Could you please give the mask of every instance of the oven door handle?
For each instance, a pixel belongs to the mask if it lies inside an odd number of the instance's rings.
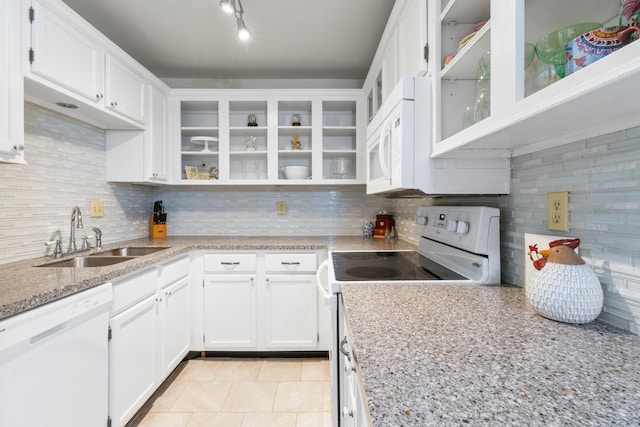
[[[332,298],[332,295],[329,288],[328,277],[327,280],[327,287],[324,286],[322,279],[322,270],[328,270],[329,262],[329,258],[328,260],[323,261],[319,267],[316,273],[316,283],[317,287],[320,291],[326,301]]]
[[[340,343],[339,349],[342,354],[346,357],[348,361],[351,361],[351,352],[345,349],[345,345],[349,344],[348,343],[348,341],[347,336],[344,336]]]

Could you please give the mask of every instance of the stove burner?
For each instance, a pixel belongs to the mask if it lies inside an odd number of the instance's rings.
[[[349,268],[345,270],[345,274],[356,277],[362,279],[388,279],[392,278],[397,277],[400,272],[394,268],[375,266],[369,266],[367,267],[357,267]]]
[[[469,280],[439,264],[420,255],[415,251],[382,251],[372,252],[336,252],[332,254],[335,278],[340,281],[388,281],[417,280],[426,281],[449,280]]]

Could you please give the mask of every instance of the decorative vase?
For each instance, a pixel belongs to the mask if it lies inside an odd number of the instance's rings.
[[[587,264],[575,265],[570,265],[547,262],[543,268],[532,275],[526,285],[526,296],[529,302],[538,313],[544,317],[557,321],[578,324],[588,323],[598,318],[603,306],[603,294],[602,287],[594,271]]]

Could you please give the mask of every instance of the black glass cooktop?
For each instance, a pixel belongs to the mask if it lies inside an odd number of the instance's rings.
[[[336,281],[391,281],[414,280],[420,281],[435,280],[468,280],[467,278],[456,273],[414,251],[386,252],[332,252],[332,259]]]

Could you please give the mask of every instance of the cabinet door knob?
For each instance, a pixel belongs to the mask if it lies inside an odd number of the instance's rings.
[[[349,409],[345,407],[342,412],[343,412],[343,416],[348,417],[353,417],[354,415],[354,411]]]
[[[15,151],[20,152],[24,151],[24,145],[22,144],[17,144],[19,145],[14,145],[13,148]]]

